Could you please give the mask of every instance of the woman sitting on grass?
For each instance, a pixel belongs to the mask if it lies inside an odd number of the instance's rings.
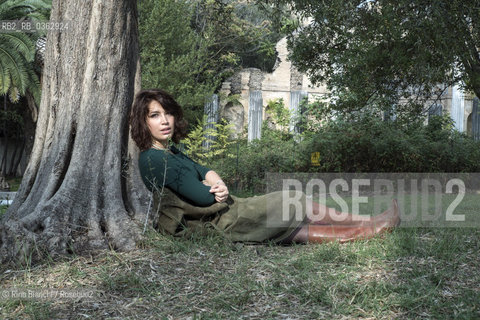
[[[187,123],[184,119],[181,107],[168,93],[158,89],[140,91],[135,98],[130,118],[131,136],[140,149],[139,166],[142,178],[148,189],[155,194],[154,208],[159,215],[154,224],[161,231],[175,235],[182,235],[194,228],[214,228],[233,241],[259,242],[270,241],[281,243],[298,243],[334,241],[342,242],[369,238],[397,226],[400,222],[396,200],[392,201],[392,208],[377,216],[373,217],[341,213],[313,201],[312,212],[295,212],[293,205],[288,212],[282,212],[283,197],[290,196],[292,191],[281,191],[248,198],[230,197],[228,188],[217,173],[193,161],[173,146],[168,145],[170,140],[177,143],[185,136]],[[297,195],[306,209],[306,196],[302,193]],[[322,217],[314,221],[308,217]]]

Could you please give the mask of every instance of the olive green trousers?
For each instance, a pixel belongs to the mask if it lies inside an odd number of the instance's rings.
[[[162,193],[154,192],[154,204],[155,216],[154,225],[159,231],[176,236],[181,236],[186,234],[190,231],[206,228],[214,229],[230,240],[242,242],[263,242],[268,241],[281,242],[288,238],[292,233],[300,227],[305,219],[305,194],[291,191],[280,191],[258,196],[246,198],[239,198],[231,195],[226,202],[214,204],[208,207],[197,207],[186,202],[166,187]],[[285,206],[285,199],[288,205],[288,198],[294,199],[298,206],[292,205]]]

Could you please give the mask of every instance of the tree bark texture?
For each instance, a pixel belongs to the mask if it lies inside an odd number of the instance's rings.
[[[27,157],[27,163],[33,149],[33,146],[35,134],[35,125],[38,119],[38,108],[36,104],[32,94],[27,91],[26,96],[27,108],[23,108],[23,112],[22,116],[23,120],[23,125],[25,141],[25,153]]]
[[[129,135],[128,144],[128,160],[126,186],[127,202],[129,205],[129,209],[131,212],[135,212],[135,218],[140,222],[150,222],[149,225],[152,226],[153,217],[148,215],[148,204],[152,199],[152,195],[146,187],[141,178],[138,166],[138,159],[140,151]],[[138,56],[137,62],[134,86],[135,94],[141,90],[141,69],[140,60]]]
[[[135,78],[138,62],[138,41],[136,0],[96,0],[88,1],[60,0],[53,3],[50,21],[69,22],[68,30],[53,30],[48,33],[42,83],[42,95],[33,150],[21,185],[14,202],[3,218],[0,227],[0,260],[19,259],[26,254],[35,253],[64,254],[72,252],[78,253],[105,248],[129,250],[134,248],[142,229],[136,221],[146,215],[134,211],[141,207],[141,203],[129,204],[127,189],[133,189],[136,182],[127,183],[127,178],[132,176],[128,167],[128,116],[135,88]],[[138,201],[146,196],[139,191],[135,196]]]

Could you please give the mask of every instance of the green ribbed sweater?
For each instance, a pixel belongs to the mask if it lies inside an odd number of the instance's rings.
[[[162,183],[166,187],[173,191],[183,199],[193,205],[203,207],[212,205],[215,201],[214,194],[209,192],[210,188],[202,183],[209,169],[193,161],[176,148],[172,146],[169,151],[159,150],[152,148],[141,152],[139,158],[139,167],[142,179],[145,184],[150,191],[157,190],[162,190]]]

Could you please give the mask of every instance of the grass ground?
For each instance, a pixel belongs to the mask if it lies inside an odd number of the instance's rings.
[[[5,213],[9,206],[7,205],[0,205],[0,219],[4,213]]]
[[[7,179],[7,183],[10,185],[10,189],[7,191],[18,191],[22,178],[21,177],[17,177],[15,178],[11,178]],[[5,213],[8,207],[7,205],[0,205],[0,217]]]
[[[27,256],[21,265],[14,269],[0,268],[0,319],[7,319],[449,319],[480,319],[480,230],[478,222],[478,195],[466,195],[454,214],[465,214],[470,227],[419,227],[411,223],[379,238],[343,244],[336,243],[286,246],[233,244],[215,234],[205,236],[193,235],[188,239],[176,239],[151,231],[136,251],[127,253],[107,252],[100,255],[87,257],[74,255],[60,259],[50,259],[32,267]],[[456,199],[455,194],[442,198],[443,209],[447,208]],[[360,206],[362,213],[375,211],[370,203]],[[410,208],[414,198],[406,196],[405,207]],[[55,292],[57,296],[45,296],[44,292]],[[58,297],[62,292],[70,293],[69,297]],[[327,203],[330,207],[336,204],[329,199]],[[351,198],[347,203],[351,209]]]
[[[36,266],[25,265],[15,270],[2,270],[0,274],[0,292],[4,296],[0,301],[0,318],[6,319],[274,319],[480,319],[480,254],[480,232],[475,229],[424,229],[400,228],[382,238],[344,244],[304,245],[285,246],[232,244],[215,235],[185,239],[175,239],[151,232],[139,250],[128,253],[106,252],[102,255],[91,257],[73,256],[55,261],[51,260]],[[50,288],[61,290],[89,290],[93,292],[90,296],[81,298],[20,299],[4,298],[13,288],[38,292]]]
[[[22,178],[23,177],[15,177],[13,178],[9,178],[8,177],[7,182],[10,186],[10,190],[7,191],[17,191],[20,185]]]

